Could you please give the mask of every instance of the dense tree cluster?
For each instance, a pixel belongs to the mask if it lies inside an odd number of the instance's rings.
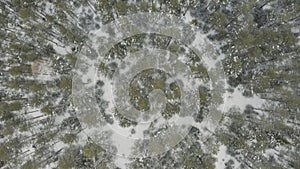
[[[286,159],[294,155],[299,156],[298,151],[292,151],[296,154],[291,153],[291,149],[295,147],[299,147],[299,112],[300,98],[297,92],[300,83],[299,64],[299,31],[294,31],[299,29],[299,10],[300,5],[299,1],[269,0],[263,1],[243,1],[226,0],[222,1],[211,1],[207,4],[205,0],[192,11],[192,14],[200,20],[199,25],[205,31],[209,33],[211,39],[220,45],[220,50],[225,56],[223,64],[225,70],[228,77],[228,84],[233,87],[242,87],[244,97],[251,97],[257,95],[266,100],[267,104],[260,108],[255,105],[249,105],[243,110],[233,110],[227,113],[224,121],[225,127],[218,132],[219,137],[222,143],[228,146],[230,154],[237,157],[244,167],[249,168],[258,168],[268,166],[283,168],[295,167],[296,163]],[[274,155],[265,157],[261,153],[269,149],[274,149],[279,152]],[[285,150],[276,150],[280,148]]]
[[[104,151],[102,147],[92,142],[88,142],[84,145],[78,146],[79,134],[83,129],[78,120],[70,99],[72,84],[72,77],[76,61],[76,55],[85,43],[89,32],[123,15],[133,14],[139,12],[159,12],[176,15],[182,17],[190,13],[194,18],[191,24],[208,34],[209,38],[219,46],[219,52],[224,54],[223,64],[230,88],[234,90],[241,87],[245,96],[250,98],[257,95],[268,103],[261,107],[250,105],[246,106],[244,110],[238,109],[232,109],[225,114],[221,123],[222,127],[214,134],[221,144],[226,144],[228,153],[239,161],[244,168],[300,168],[300,132],[300,59],[299,54],[300,0],[185,0],[130,1],[116,0],[72,0],[68,1],[60,0],[2,0],[0,4],[0,35],[1,39],[0,50],[0,156],[0,168],[18,168],[29,169],[44,168],[50,163],[59,168],[116,168],[111,163],[112,155]],[[187,168],[214,168],[215,159],[212,154],[206,154],[198,142],[197,131],[194,131],[174,149],[156,159],[147,158],[135,159],[129,167],[136,168],[144,168],[166,166],[170,168],[182,167]],[[138,45],[128,48],[119,43],[109,52],[116,53],[119,58],[125,55],[124,50],[135,51]],[[209,94],[206,89],[200,89],[201,105],[206,105],[209,98]],[[99,63],[99,69],[110,74],[115,65],[107,66]],[[200,66],[194,67],[190,65],[193,70],[203,76],[207,76],[207,72]],[[119,116],[122,126],[126,127],[136,124]],[[128,44],[131,39],[142,40],[143,34],[127,39]],[[179,47],[174,44],[168,47],[170,51],[177,51]],[[38,63],[44,63],[40,68],[33,68]],[[264,155],[270,151],[276,151],[271,155]],[[205,106],[200,111],[207,111]],[[233,161],[228,161],[229,167]],[[201,116],[197,117],[201,123]],[[108,123],[111,117],[107,117]]]
[[[214,163],[217,160],[213,157],[212,153],[205,153],[204,148],[201,146],[200,141],[205,147],[207,142],[214,142],[208,138],[207,138],[205,142],[202,142],[200,136],[200,131],[196,128],[191,128],[191,129],[187,136],[181,141],[172,149],[166,152],[156,156],[146,155],[133,159],[133,161],[130,165],[130,168],[136,169],[140,168],[144,169],[157,168],[182,168],[186,169],[193,168],[199,168],[212,169],[216,167]],[[143,143],[137,145],[136,149],[143,147]],[[212,150],[216,147],[211,147]]]

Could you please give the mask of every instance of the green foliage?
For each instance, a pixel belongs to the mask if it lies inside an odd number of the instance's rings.
[[[149,11],[149,7],[147,2],[140,2],[139,6],[140,4],[140,10],[143,12],[148,12]]]
[[[9,69],[9,73],[11,73],[13,75],[20,75],[24,73],[30,73],[31,71],[31,65],[27,65],[25,64],[23,65],[12,67]]]
[[[174,53],[174,54],[178,52],[180,49],[180,45],[176,43],[171,43],[169,46],[169,48],[170,52]]]
[[[107,7],[109,6],[109,0],[97,0],[98,4],[98,7],[101,12],[105,11],[106,9],[107,11]]]
[[[230,131],[237,132],[241,131],[241,129],[245,122],[244,120],[244,116],[238,112],[233,112],[230,116],[232,121],[229,127]]]
[[[39,164],[35,161],[30,160],[28,161],[24,164],[23,164],[21,168],[24,169],[39,169],[40,168]]]
[[[49,131],[48,129],[44,129],[44,133],[38,133],[37,137],[36,138],[36,144],[42,144],[42,145],[46,144],[46,143],[51,141],[55,139],[58,133],[56,132],[58,131]]]
[[[199,20],[195,19],[194,18],[191,22],[192,25],[197,26],[199,25]]]
[[[38,55],[32,52],[28,52],[30,53],[23,53],[20,55],[20,59],[21,58],[23,59],[21,60],[28,61],[32,62],[38,59],[40,57]]]
[[[9,122],[5,124],[3,130],[4,131],[2,131],[4,136],[8,136],[13,134],[15,129],[14,128],[12,124],[10,123],[12,122]]]
[[[129,89],[129,94],[131,103],[136,106],[135,107],[139,110],[144,111],[151,109],[150,108],[150,104],[149,106],[148,99],[145,97],[141,96],[142,89],[139,88],[139,87],[132,85],[131,85]]]
[[[53,104],[47,104],[47,105],[41,108],[41,112],[46,113],[44,114],[52,115],[54,110]]]
[[[70,144],[76,141],[78,138],[76,134],[71,134],[73,133],[69,134],[65,134],[62,138],[62,141],[67,144]]]
[[[199,93],[200,105],[203,106],[207,106],[209,102],[210,95],[209,93],[209,89],[208,89],[205,87],[199,87],[199,91],[198,89]]]
[[[32,124],[27,122],[22,122],[20,126],[20,130],[21,132],[25,132],[30,130],[32,126]]]
[[[44,89],[44,85],[42,84],[40,84],[36,82],[34,82],[31,87],[31,90],[34,92],[42,91]]]
[[[222,131],[218,133],[218,140],[222,143],[226,145],[230,144],[231,136]]]
[[[197,135],[197,134],[192,132],[184,139],[186,140],[182,142],[182,146],[180,142],[179,145],[179,151],[174,155],[177,157],[181,157],[177,159],[180,161],[175,160],[177,161],[175,162],[176,164],[177,162],[181,169],[182,168],[188,169],[189,168],[200,168],[211,169],[215,168],[215,161],[216,159],[210,154],[206,154],[203,150],[201,146],[193,141],[193,134]]]
[[[151,6],[151,11],[154,12],[158,12],[158,10],[155,4],[153,3]]]
[[[153,79],[155,80],[151,81],[151,85],[152,84],[154,89],[159,89],[163,90],[166,86],[166,84],[164,80],[162,79]]]
[[[107,23],[113,20],[114,20],[113,4],[116,1],[102,0],[98,0],[98,9],[102,15],[103,23]]]
[[[45,16],[46,20],[50,22],[50,23],[54,22],[55,18],[56,17],[46,14]]]
[[[174,114],[178,114],[180,111],[180,105],[167,103],[165,108],[163,112],[162,111],[162,116],[166,119],[167,119],[171,118]]]
[[[133,13],[137,13],[138,11],[137,6],[135,4],[131,3],[130,5],[129,3],[129,10]]]
[[[179,0],[167,0],[170,1],[166,3],[169,3],[170,7],[170,9],[172,12],[173,13],[177,15],[179,15],[181,11],[180,3]]]
[[[5,102],[0,102],[0,112],[3,113],[2,116],[2,118],[8,119],[6,118],[10,118],[14,117],[11,115],[7,115],[12,113],[8,113],[12,111],[17,111],[22,109],[23,106],[22,103],[16,101],[16,102],[9,103]],[[7,113],[4,113],[5,112]]]
[[[67,53],[69,54],[66,54],[66,58],[67,58],[71,65],[75,66],[77,59],[75,55],[71,53]]]
[[[120,1],[116,2],[116,4],[117,12],[121,15],[126,15],[127,11],[127,2],[125,1]]]
[[[76,167],[76,160],[79,158],[77,157],[80,152],[79,148],[72,146],[68,148],[66,148],[66,149],[62,156],[59,159],[58,163],[58,167],[61,169],[72,169]]]
[[[88,158],[94,158],[102,152],[105,150],[100,146],[94,143],[90,142],[86,144],[83,148],[83,154]]]
[[[292,162],[291,163],[292,167],[296,169],[299,168],[300,168],[300,156],[299,155],[295,155],[293,158]]]
[[[20,17],[23,19],[29,19],[32,15],[32,14],[31,10],[27,8],[24,8],[20,10],[19,13]]]
[[[105,163],[104,162],[100,162],[102,163],[97,164],[96,169],[109,169]]]
[[[228,22],[226,14],[222,13],[224,12],[218,11],[213,13],[212,13],[209,18],[209,20],[211,24],[213,27],[214,28],[218,30],[224,29]]]
[[[1,113],[1,120],[3,120],[7,121],[13,119],[15,116],[15,114],[11,112],[7,112],[6,110],[2,110],[0,111]]]
[[[271,101],[275,101],[281,109],[275,110],[269,110],[268,119],[258,116],[255,112],[246,115],[240,112],[228,113],[229,123],[224,124],[224,131],[217,136],[228,148],[230,153],[242,157],[247,155],[257,156],[275,144],[285,146],[297,143],[294,139],[298,137],[294,128],[285,124],[287,120],[294,120],[296,115],[300,121],[299,112],[300,99],[290,87],[299,84],[299,67],[289,64],[280,68],[275,65],[286,64],[286,60],[293,57],[298,59],[298,53],[296,43],[298,42],[297,35],[291,32],[291,28],[299,22],[300,3],[295,0],[286,0],[272,1],[272,9],[262,9],[262,15],[255,16],[257,6],[266,1],[251,0],[246,3],[239,2],[235,4],[228,0],[214,0],[207,4],[203,1],[193,1],[165,0],[152,3],[143,1],[136,4],[123,1],[97,0],[97,12],[101,13],[100,19],[104,22],[112,20],[116,12],[121,15],[127,15],[130,10],[133,14],[139,11],[156,11],[165,10],[176,15],[188,7],[185,2],[194,4],[200,2],[198,7],[206,9],[195,10],[201,19],[201,23],[196,19],[191,22],[197,26],[211,27],[217,31],[216,40],[223,40],[219,44],[227,44],[221,48],[226,55],[225,64],[225,69],[228,75],[236,80],[237,84],[246,84],[252,90]],[[2,48],[5,54],[14,56],[8,58],[7,62],[0,62],[1,69],[6,70],[3,74],[9,74],[16,77],[9,77],[4,85],[8,88],[9,92],[35,92],[29,99],[31,106],[45,105],[40,110],[46,114],[52,114],[54,107],[50,102],[54,100],[52,93],[48,95],[43,93],[45,86],[37,82],[33,82],[25,78],[21,78],[24,73],[31,73],[31,65],[26,65],[44,56],[44,43],[53,40],[57,40],[67,46],[71,43],[81,43],[85,39],[78,30],[71,27],[72,23],[67,21],[72,12],[67,1],[58,0],[54,1],[58,11],[52,16],[45,14],[35,0],[13,0],[2,3],[1,26],[2,30],[11,29],[11,31],[1,31],[0,36],[4,41],[3,45],[8,47]],[[94,158],[104,151],[101,147],[93,143],[88,143],[83,150],[77,147],[66,148],[63,154],[59,157],[58,168],[91,168],[79,166],[79,163],[87,162],[85,157]],[[14,101],[5,102],[0,101],[0,114],[3,121],[3,127],[1,131],[3,135],[12,135],[19,125],[19,112],[26,103]],[[181,151],[184,159],[180,164],[187,168],[214,168],[214,159],[202,152],[201,148],[191,146],[189,151]],[[69,72],[63,65],[75,66],[76,60],[75,54],[69,53],[63,57],[65,64],[56,63],[58,69],[63,69],[63,75],[58,83],[54,84],[53,88],[61,87],[59,91],[70,92],[72,85],[71,77],[67,76]],[[4,143],[0,145],[0,161],[8,161],[17,156],[21,149],[20,143],[16,142],[9,144]],[[174,85],[170,87],[171,92],[166,94],[167,99],[180,98],[180,90],[178,86]],[[193,72],[207,76],[207,71],[203,65],[192,64],[190,68]],[[292,168],[300,168],[299,154],[294,154],[288,164]],[[76,134],[66,134],[61,139],[64,143],[71,144],[78,139]],[[200,103],[206,105],[209,101],[209,91],[199,91]],[[41,168],[35,160],[28,160],[21,168],[30,169]],[[154,89],[166,89],[166,84],[162,79],[151,81]],[[51,139],[55,138],[53,134],[37,136],[37,142],[46,144]],[[124,127],[135,125],[135,122],[128,120],[119,113],[120,125]],[[144,110],[149,106],[146,99],[139,99],[138,105]],[[253,22],[258,22],[253,17],[262,17],[266,15],[266,19],[259,27]],[[27,131],[34,124],[22,123],[20,131]],[[167,105],[166,109],[168,113],[177,111],[178,106]],[[99,69],[109,75],[110,67],[100,64]],[[170,51],[175,53],[182,49],[178,46],[171,44]],[[13,27],[5,27],[10,21],[15,22],[16,18],[24,21],[13,23]],[[17,14],[20,18],[7,17],[9,12]],[[27,22],[35,19],[34,17],[38,18],[42,23],[37,26],[35,21]],[[96,168],[108,168],[102,161]],[[140,90],[132,89],[132,95],[139,95]],[[121,48],[117,48],[115,52],[119,54],[123,52]],[[79,4],[87,5],[87,1],[80,1]],[[135,52],[139,49],[132,47],[130,51]],[[157,3],[163,4],[159,8],[154,5]],[[21,32],[25,32],[25,36],[20,36]],[[41,21],[45,16],[46,22]],[[20,62],[27,64],[16,65]],[[10,6],[7,12],[6,5]],[[262,167],[268,168],[267,164]],[[82,156],[83,152],[86,157]]]
[[[169,85],[170,89],[172,92],[174,98],[180,98],[181,96],[181,91],[180,86],[176,83],[174,82]]]
[[[201,78],[206,79],[209,77],[206,67],[202,64],[190,64],[189,66],[192,72],[193,73]]]
[[[238,35],[235,44],[237,46],[238,50],[246,50],[251,47],[255,45],[257,45],[256,42],[256,38],[250,33],[252,32],[246,31],[240,31]]]
[[[72,79],[71,78],[66,76],[62,76],[60,80],[59,86],[60,85],[59,87],[62,89],[67,90],[71,90],[72,86]]]
[[[125,117],[124,116],[123,114],[119,113],[117,109],[115,109],[114,115],[119,121],[119,125],[124,128],[137,125],[137,122],[133,121],[130,120]]]
[[[0,144],[0,159],[5,161],[9,160],[11,156],[10,157],[11,153],[11,150],[9,148],[6,144]]]
[[[17,111],[22,109],[22,103],[18,102],[12,102],[14,103],[10,103],[9,106],[9,111]]]
[[[150,106],[148,103],[148,100],[143,98],[139,98],[141,99],[138,99],[137,103],[139,110],[143,111],[148,110],[149,110]]]
[[[80,35],[79,36],[75,30],[72,30],[64,25],[60,24],[55,25],[59,28],[58,29],[64,38],[65,37],[68,41],[69,42],[73,43],[78,44],[82,42],[84,38]]]
[[[66,2],[62,1],[57,1],[56,4],[57,7],[61,9],[67,10],[67,6]]]
[[[99,67],[98,65],[98,70],[106,76],[108,76],[109,72],[109,69],[107,65],[104,64],[106,63],[100,62]]]
[[[35,96],[30,98],[29,103],[31,106],[40,106],[43,102],[42,97],[39,95],[35,95]]]

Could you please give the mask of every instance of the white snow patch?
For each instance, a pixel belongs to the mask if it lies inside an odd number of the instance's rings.
[[[251,105],[257,108],[261,108],[265,102],[265,100],[260,98],[259,96],[255,95],[252,97],[247,97],[243,96],[242,92],[240,88],[236,88],[233,93],[228,93],[230,92],[225,93],[223,97],[225,101],[224,106],[224,111],[228,111],[229,109],[233,107],[237,107],[241,109],[242,111],[245,109],[246,105]]]
[[[234,162],[234,169],[238,169],[240,164],[235,158],[228,154],[227,154],[226,150],[227,152],[227,147],[225,145],[221,145],[219,148],[219,151],[217,155],[216,156],[217,162],[216,160],[215,165],[216,169],[224,169],[226,167],[225,164],[227,162],[230,160],[233,160]]]
[[[188,11],[187,13],[186,11],[185,17],[184,15],[183,20],[187,23],[191,23],[194,19],[195,18],[191,16],[190,11]]]

